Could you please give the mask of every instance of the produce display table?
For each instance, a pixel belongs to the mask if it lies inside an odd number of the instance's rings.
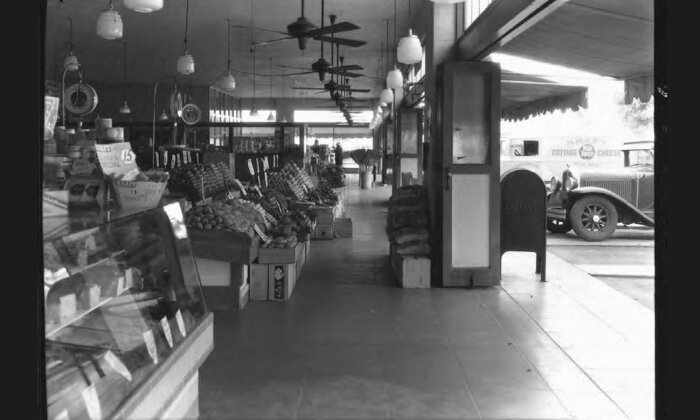
[[[191,229],[189,232],[192,251],[196,261],[202,284],[204,294],[209,307],[216,310],[229,309],[243,309],[249,299],[249,266],[258,258],[258,244],[245,234],[236,232],[218,231],[206,231]]]

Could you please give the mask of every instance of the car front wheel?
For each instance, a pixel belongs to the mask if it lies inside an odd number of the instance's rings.
[[[580,199],[572,206],[570,213],[570,221],[573,228],[577,235],[587,241],[601,241],[612,235],[616,228],[618,221],[618,214],[614,205],[606,198],[599,196],[588,196]]]
[[[558,234],[561,233],[565,233],[569,232],[572,228],[571,223],[565,220],[554,219],[548,218],[547,221],[547,230],[552,233]]]

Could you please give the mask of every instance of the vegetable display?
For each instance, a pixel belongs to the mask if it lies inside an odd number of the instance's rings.
[[[321,181],[320,182],[324,181],[326,183],[332,188],[338,188],[346,186],[346,177],[345,170],[340,166],[332,164],[319,164],[320,169],[318,174]]]
[[[428,255],[430,252],[428,224],[429,224],[426,189],[421,185],[401,186],[390,199],[386,231],[394,252],[400,255]]]
[[[189,200],[195,202],[214,195],[224,192],[228,189],[235,189],[235,183],[233,175],[227,166],[222,162],[218,162],[213,164],[188,164],[172,169],[170,173],[170,182],[169,186],[172,190],[179,191],[186,193]]]

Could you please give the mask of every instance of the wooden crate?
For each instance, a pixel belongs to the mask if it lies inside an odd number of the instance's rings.
[[[269,264],[259,264],[255,263],[250,265],[250,300],[255,301],[268,301],[268,288]]]
[[[244,233],[213,230],[208,231],[195,229],[188,229],[193,255],[196,257],[205,258],[245,265],[253,263],[257,257],[258,248],[256,243]]]
[[[286,263],[288,264],[297,262],[297,257],[303,250],[304,242],[298,242],[294,248],[259,248],[257,252],[258,256],[257,263],[261,264],[280,263]]]
[[[195,257],[203,292],[208,307],[214,310],[220,310],[243,309],[249,300],[249,266],[203,258]]]
[[[334,214],[334,207],[326,206],[318,206],[310,209],[316,216],[316,221],[317,225],[327,225],[332,224],[335,217]]]
[[[334,225],[333,227],[334,231],[334,235],[339,238],[353,238],[353,233],[352,218],[339,218],[334,221]]]
[[[321,240],[326,240],[333,239],[333,223],[329,224],[317,224],[312,235],[312,239]]]
[[[392,267],[400,283],[403,288],[431,288],[430,273],[430,259],[426,256],[403,255],[393,254],[391,258],[392,262]]]
[[[305,262],[305,243],[301,241],[295,249],[295,255],[296,273],[296,277],[297,281],[300,278],[302,270],[304,266]]]

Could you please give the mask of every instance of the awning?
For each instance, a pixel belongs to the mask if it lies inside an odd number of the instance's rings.
[[[563,85],[537,77],[528,75],[502,71],[501,96],[501,118],[508,120],[522,120],[534,116],[557,110],[563,111],[568,109],[576,111],[588,107],[587,92],[587,86]]]
[[[631,104],[631,99],[635,97],[647,102],[653,93],[654,47],[654,0],[570,0],[562,5],[500,48],[499,52],[559,65],[590,72],[627,81],[626,86],[626,98]]]

